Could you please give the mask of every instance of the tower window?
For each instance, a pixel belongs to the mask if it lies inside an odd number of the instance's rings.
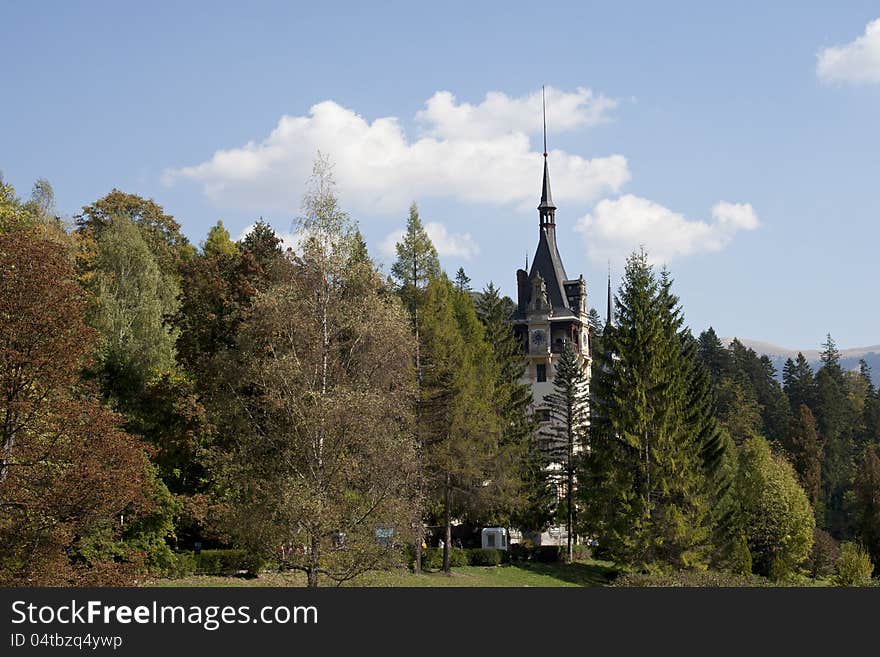
[[[536,364],[536,377],[538,382],[546,382],[547,378],[546,364]]]

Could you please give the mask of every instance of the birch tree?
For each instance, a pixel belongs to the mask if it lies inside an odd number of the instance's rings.
[[[318,586],[321,577],[340,583],[370,569],[387,566],[398,554],[387,545],[390,532],[394,541],[407,538],[414,511],[414,448],[412,443],[413,341],[404,310],[395,296],[384,293],[381,278],[358,245],[356,226],[337,202],[329,161],[318,156],[298,227],[303,237],[302,253],[294,257],[289,279],[257,296],[248,320],[242,326],[227,379],[229,413],[224,427],[232,444],[221,458],[222,478],[230,490],[231,529],[238,543],[269,556],[282,546],[286,566],[306,572],[309,587]]]

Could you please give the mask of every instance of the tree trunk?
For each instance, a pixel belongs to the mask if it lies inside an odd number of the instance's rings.
[[[4,437],[1,449],[2,449],[2,458],[0,458],[0,483],[4,482],[7,476],[9,466],[7,461],[11,460],[11,455],[15,440],[15,432],[11,429],[8,431],[4,431]]]
[[[415,435],[416,441],[417,489],[416,538],[414,565],[414,574],[422,574],[422,552],[423,532],[421,508],[423,493],[423,475],[421,433],[421,398],[422,376],[420,361],[420,344],[418,324],[418,306],[414,304],[413,311],[416,344],[415,349],[415,363],[417,378],[416,419]]]
[[[308,580],[306,585],[310,588],[317,588],[318,586],[319,548],[319,539],[317,535],[312,535],[311,542],[310,564],[307,574]]]
[[[415,545],[414,568],[414,574],[421,574],[422,570],[421,566],[422,562],[422,547],[423,535],[421,518],[417,516],[416,523],[416,540]]]
[[[451,498],[451,478],[448,471],[445,476],[444,497],[444,517],[445,531],[444,542],[443,565],[443,571],[447,574],[451,573],[450,556],[451,530],[450,500]]]
[[[573,439],[574,435],[570,416],[568,431],[568,448],[567,473],[567,489],[566,493],[567,499],[567,559],[569,564],[573,561],[572,535],[574,514],[573,503],[573,481],[574,477],[573,458]]]

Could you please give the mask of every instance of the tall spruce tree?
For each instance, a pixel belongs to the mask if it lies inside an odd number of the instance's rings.
[[[791,412],[785,393],[779,384],[774,366],[767,356],[759,356],[753,349],[745,347],[739,340],[734,339],[729,347],[736,377],[748,390],[748,394],[753,396],[758,405],[761,422],[759,433],[775,444],[780,445],[785,441],[791,416]]]
[[[860,440],[860,444],[864,446],[875,445],[880,445],[880,387],[875,387],[872,380],[870,368],[864,360],[860,360],[860,375],[867,381],[867,391],[861,418],[862,433]]]
[[[403,239],[396,246],[397,258],[391,268],[391,274],[398,287],[398,293],[409,311],[416,331],[419,325],[418,316],[425,292],[429,282],[440,276],[440,267],[437,252],[421,222],[417,206],[414,201],[410,207]]]
[[[801,484],[813,508],[818,523],[824,518],[824,509],[822,497],[822,478],[823,446],[813,414],[807,405],[802,404],[797,413],[792,419],[785,447],[794,468],[798,475]]]
[[[733,366],[730,353],[724,346],[712,326],[701,333],[698,338],[698,352],[704,364],[712,377],[713,384],[717,386],[723,378],[730,376]]]
[[[801,405],[806,405],[814,411],[817,407],[817,393],[814,372],[803,354],[799,352],[795,360],[787,359],[783,369],[783,387],[793,412],[797,412]]]
[[[563,492],[567,535],[567,561],[573,561],[573,543],[576,515],[575,501],[577,493],[576,460],[586,447],[589,423],[589,399],[588,380],[571,346],[567,344],[555,366],[553,392],[544,397],[544,404],[549,413],[550,423],[541,429],[542,447],[548,457],[551,484]]]
[[[826,511],[824,521],[825,528],[838,539],[846,539],[855,535],[857,528],[853,506],[854,500],[851,494],[855,472],[856,455],[853,431],[858,415],[847,393],[845,375],[840,363],[840,354],[830,333],[826,338],[821,355],[822,364],[816,374],[816,403],[815,414],[820,434],[824,440],[825,452],[823,464],[824,498]]]
[[[402,240],[396,244],[397,260],[392,264],[391,273],[397,292],[408,311],[415,340],[415,364],[417,384],[421,389],[424,382],[422,360],[422,347],[420,310],[425,301],[425,296],[428,285],[440,276],[440,266],[437,252],[420,220],[417,206],[414,201],[410,207],[404,235]],[[415,425],[417,458],[420,474],[422,471],[422,418],[421,405],[423,396],[421,392],[417,395]],[[423,533],[421,512],[415,520],[416,530],[414,570],[418,574],[421,570]],[[418,474],[418,496],[424,496],[422,475]]]
[[[617,298],[616,327],[606,335],[606,348],[594,387],[594,406],[587,471],[591,493],[585,497],[587,527],[598,536],[612,558],[624,563],[643,565],[699,566],[707,562],[710,546],[711,472],[721,463],[725,444],[706,413],[705,382],[700,382],[695,348],[688,343],[677,298],[671,293],[671,280],[666,272],[658,279],[644,251],[628,257],[623,283]]]

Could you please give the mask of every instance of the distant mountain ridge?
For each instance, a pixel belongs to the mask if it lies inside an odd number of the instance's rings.
[[[781,382],[782,372],[786,359],[790,358],[794,360],[799,352],[803,354],[815,371],[821,364],[820,356],[821,350],[817,349],[809,349],[803,350],[789,349],[765,342],[742,338],[738,338],[743,345],[754,350],[758,355],[767,355],[770,359],[777,371],[777,376]],[[876,385],[880,380],[880,344],[874,346],[840,349],[840,363],[844,370],[859,370],[859,360],[864,359],[871,369],[872,380]],[[720,338],[724,346],[729,346],[733,338]]]

